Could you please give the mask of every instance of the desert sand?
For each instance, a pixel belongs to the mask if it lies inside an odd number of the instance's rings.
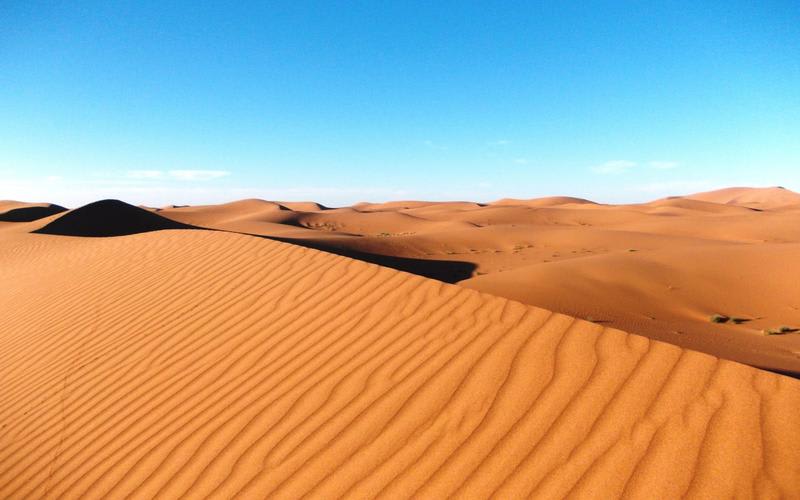
[[[332,210],[250,200],[220,207],[164,209],[156,213],[119,202],[107,201],[29,221],[0,225],[0,381],[0,498],[326,498],[485,497],[670,498],[797,498],[800,483],[799,380],[475,290],[274,239],[194,227],[229,226],[252,232],[281,231],[284,237],[329,242],[366,239],[359,251],[384,249],[378,243],[405,240],[408,253],[495,245],[503,252],[472,253],[477,269],[534,263],[545,255],[538,232],[526,236],[525,218],[563,246],[571,229],[590,231],[575,243],[599,255],[556,258],[548,267],[608,258],[631,273],[682,257],[678,248],[659,253],[659,244],[671,239],[748,260],[750,248],[788,259],[794,245],[757,241],[787,213],[776,213],[771,223],[751,224],[740,209],[706,212],[667,203],[667,211],[720,224],[720,217],[731,217],[730,229],[710,239],[686,233],[691,226],[666,215],[660,232],[631,231],[630,226],[646,225],[662,206],[576,208],[570,203],[558,209],[512,205],[428,204]],[[621,228],[576,227],[575,220],[596,224],[602,218],[614,220]],[[717,336],[756,335],[724,324]],[[361,237],[347,236],[381,230],[412,235]],[[512,247],[527,236],[532,248],[515,253]],[[581,283],[559,293],[578,293]],[[633,243],[641,252],[626,252]]]
[[[633,205],[604,205],[573,197],[553,197],[528,200],[503,199],[492,203],[403,201],[330,209],[311,203],[300,204],[247,200],[222,205],[163,209],[158,214],[187,224],[273,237],[479,290],[748,364],[800,375],[800,334],[764,335],[767,330],[800,328],[800,194],[781,188],[733,188]],[[714,314],[737,318],[737,322],[711,323]]]

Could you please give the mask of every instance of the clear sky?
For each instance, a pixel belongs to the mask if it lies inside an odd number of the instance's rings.
[[[566,194],[608,202],[637,201],[734,185],[781,185],[800,191],[800,1],[590,2],[351,1],[347,2],[44,2],[12,0],[0,3],[0,198],[56,202],[72,206],[108,196],[146,204],[218,202],[248,197],[272,199],[311,199],[334,205],[393,199],[491,199]]]

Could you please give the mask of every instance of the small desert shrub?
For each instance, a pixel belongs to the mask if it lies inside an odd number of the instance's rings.
[[[799,329],[788,326],[783,325],[778,327],[765,330],[764,333],[767,335],[780,335],[784,334],[797,332]]]
[[[729,321],[730,317],[723,315],[718,314],[714,314],[709,318],[712,323],[725,323]]]
[[[739,317],[733,317],[729,320],[733,323],[738,325],[746,322],[749,321],[748,319]]]

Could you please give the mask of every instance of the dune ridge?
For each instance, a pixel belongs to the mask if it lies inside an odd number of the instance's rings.
[[[607,205],[567,196],[529,199],[504,199],[488,204],[463,202],[398,201],[319,210],[306,203],[295,210],[272,202],[248,200],[215,206],[187,207],[161,210],[160,215],[192,225],[266,236],[415,273],[568,314],[729,359],[800,376],[800,335],[764,335],[776,327],[800,328],[800,304],[795,287],[800,227],[797,223],[800,195],[784,188],[733,188],[726,190],[660,199],[647,203]],[[708,319],[719,313],[741,319],[735,323],[717,324]]]
[[[739,187],[728,188],[705,192],[686,196],[686,198],[691,199],[731,205],[744,206],[762,209],[772,209],[795,205],[800,205],[800,194],[787,189],[783,187],[773,187],[761,188]]]
[[[800,381],[504,299],[358,261],[284,243],[224,232],[164,230],[113,238],[67,238],[44,234],[17,234],[0,239],[0,309],[0,413],[0,497],[66,498],[211,496],[216,498],[381,497],[578,497],[796,497],[800,476],[800,441],[795,417],[800,406]]]

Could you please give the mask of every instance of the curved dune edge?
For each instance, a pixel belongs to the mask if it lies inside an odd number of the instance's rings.
[[[0,309],[0,498],[201,497],[289,498],[446,497],[608,497],[661,498],[687,495],[706,498],[793,496],[800,481],[800,439],[796,418],[800,405],[800,381],[510,301],[350,259],[273,241],[222,232],[168,230],[114,238],[73,238],[24,233],[0,241]]]

